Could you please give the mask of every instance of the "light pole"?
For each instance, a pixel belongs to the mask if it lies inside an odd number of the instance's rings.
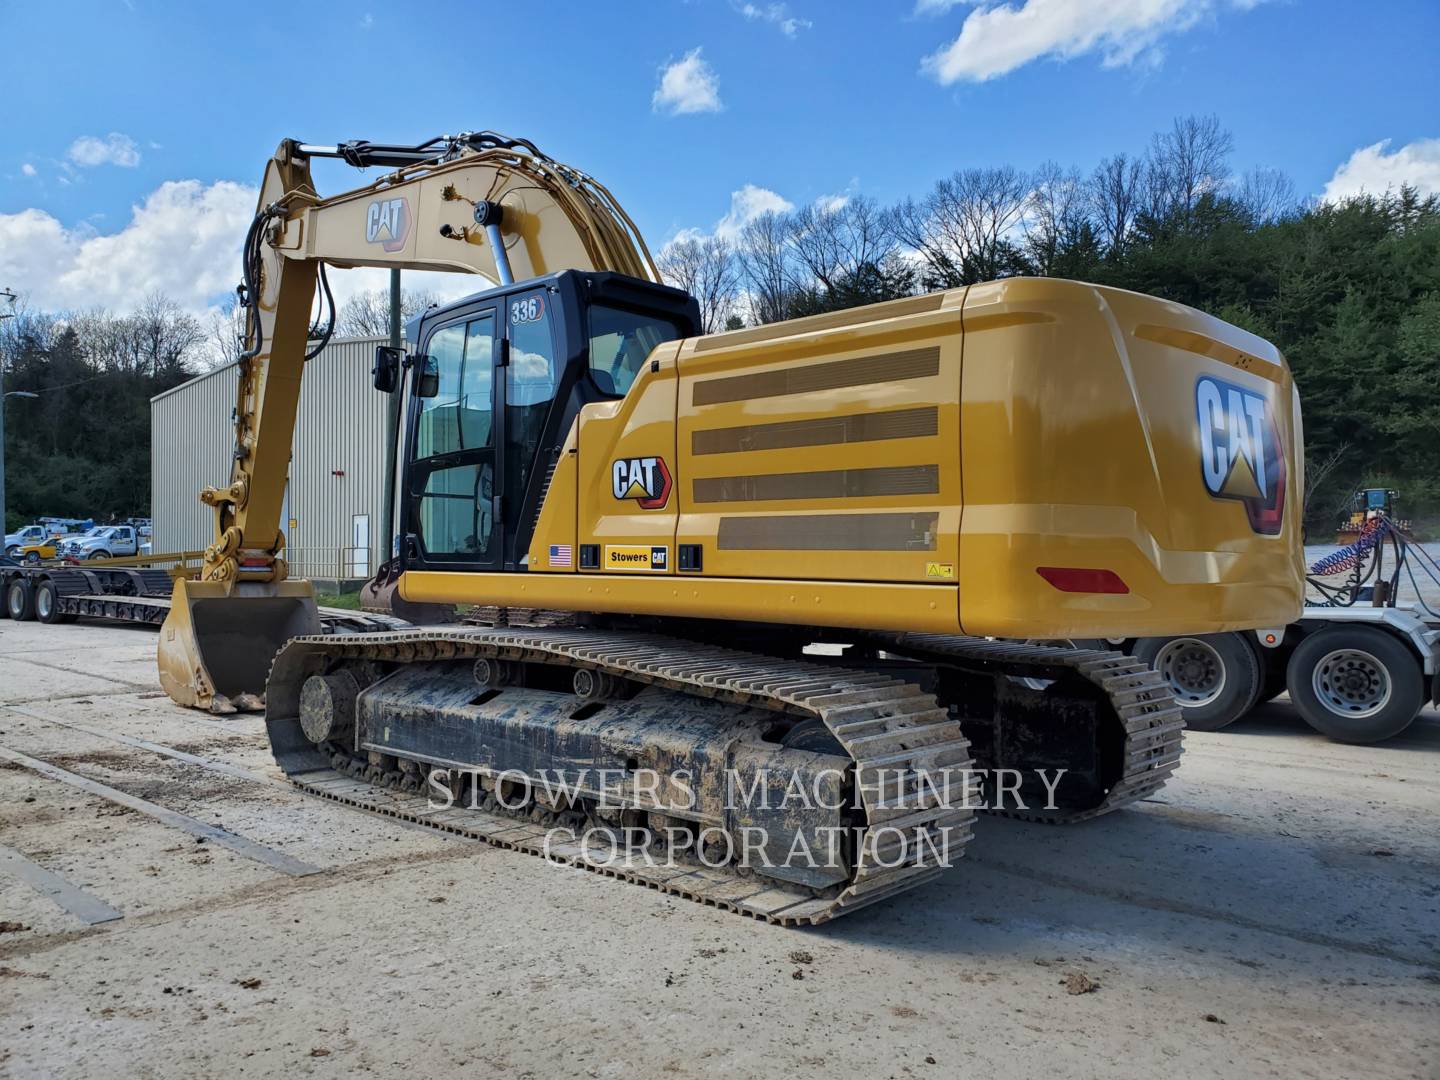
[[[4,403],[9,397],[38,398],[38,394],[27,391],[14,391],[0,394],[0,535],[8,530],[8,521],[5,514],[6,498],[4,475],[5,464],[4,427]]]
[[[10,396],[34,398],[39,396],[33,392],[21,391],[3,392],[3,377],[4,373],[3,356],[0,356],[0,535],[9,529],[5,511],[6,504],[5,493],[5,475],[4,454],[5,448],[4,425],[4,401]],[[10,304],[12,311],[0,313],[0,319],[14,317],[13,308],[18,296],[8,288],[0,291],[0,296]]]

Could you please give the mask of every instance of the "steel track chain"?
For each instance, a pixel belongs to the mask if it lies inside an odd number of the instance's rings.
[[[1098,805],[1084,810],[986,810],[997,815],[1050,824],[1066,824],[1098,817],[1146,797],[1160,789],[1177,766],[1182,752],[1184,722],[1181,708],[1161,676],[1143,662],[1120,652],[1033,645],[969,637],[914,633],[876,637],[885,650],[922,661],[1014,675],[1053,679],[1072,672],[1103,691],[1123,730],[1125,771]]]
[[[284,771],[298,787],[349,805],[428,825],[622,879],[780,925],[816,924],[924,884],[941,873],[971,839],[976,792],[967,740],[948,711],[913,683],[876,673],[796,661],[644,633],[557,628],[538,629],[465,627],[291,639],[275,658],[267,700],[298,701],[299,684],[321,658],[407,662],[486,657],[588,668],[682,693],[821,720],[852,759],[866,826],[850,881],[829,896],[767,878],[739,875],[724,868],[612,865],[575,843],[546,844],[546,827],[474,808],[434,809],[425,797],[375,787],[330,769]],[[931,835],[947,857],[941,862],[910,861],[905,836]],[[907,787],[924,772],[936,787],[911,793]],[[297,718],[267,714],[267,731],[290,723]],[[942,784],[948,777],[955,784],[946,797]]]

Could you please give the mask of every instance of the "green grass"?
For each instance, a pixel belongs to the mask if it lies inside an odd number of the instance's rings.
[[[320,591],[315,594],[317,606],[350,610],[359,610],[361,605],[360,590],[337,593]]]

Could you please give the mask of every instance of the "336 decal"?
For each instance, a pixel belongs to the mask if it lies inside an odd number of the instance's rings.
[[[612,463],[612,493],[616,500],[635,500],[641,509],[661,509],[667,504],[672,485],[672,477],[662,457],[653,456],[618,459]]]

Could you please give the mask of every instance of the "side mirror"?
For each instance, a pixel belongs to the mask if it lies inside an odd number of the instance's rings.
[[[415,361],[417,373],[415,381],[415,396],[422,398],[433,398],[438,395],[440,379],[438,365],[434,359],[428,356],[416,356]]]
[[[399,385],[401,366],[403,359],[403,349],[388,346],[377,346],[375,353],[375,361],[372,370],[372,379],[375,390],[385,393],[393,393]]]

